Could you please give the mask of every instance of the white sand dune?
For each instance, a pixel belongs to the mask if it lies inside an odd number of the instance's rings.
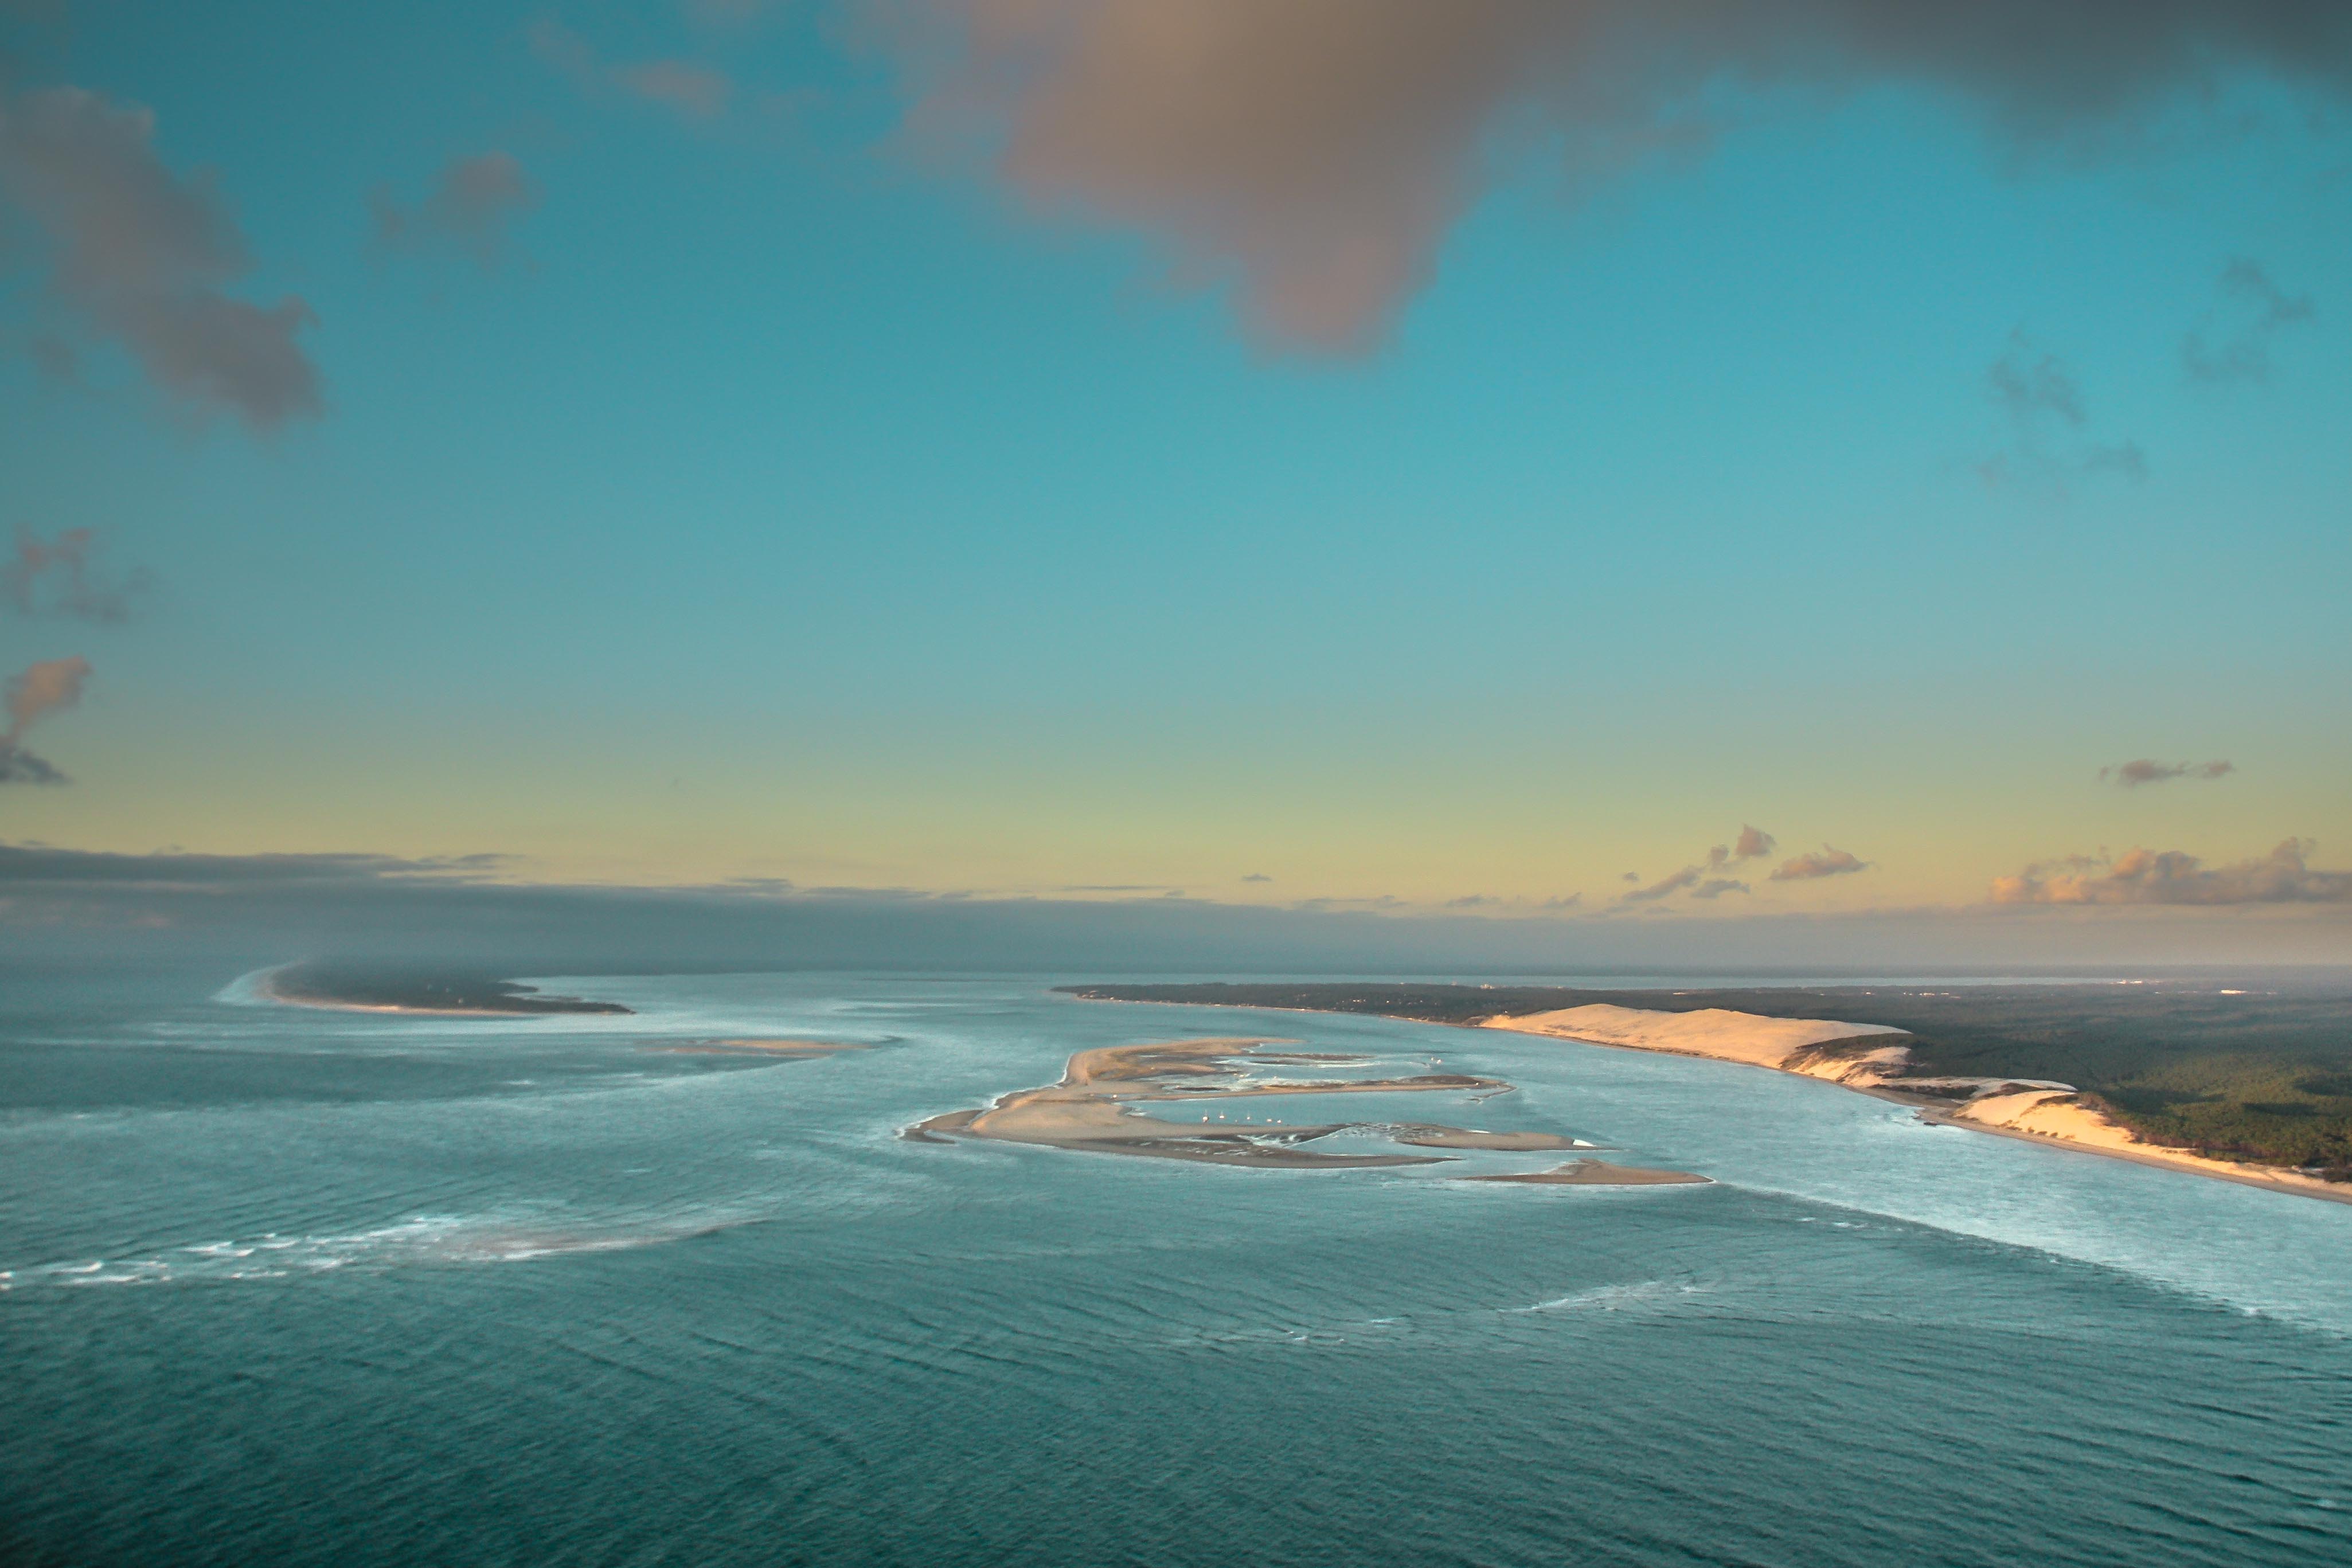
[[[1622,1047],[1726,1060],[1856,1084],[1898,1076],[1908,1063],[1908,1032],[1882,1026],[1836,1020],[1774,1019],[1722,1009],[1674,1012],[1596,1004],[1535,1014],[1483,1019],[1483,1027]],[[1818,1048],[1848,1041],[1874,1041],[1847,1050],[1823,1051]]]
[[[1616,1047],[1706,1057],[1820,1078],[1916,1105],[1927,1119],[2014,1137],[2045,1139],[2076,1149],[2287,1191],[2352,1203],[2343,1186],[2273,1167],[2219,1160],[2146,1143],[2081,1099],[2072,1084],[2011,1079],[1906,1078],[1912,1035],[1888,1027],[1837,1020],[1774,1019],[1720,1009],[1672,1012],[1596,1004],[1529,1015],[1486,1019],[1481,1027]]]

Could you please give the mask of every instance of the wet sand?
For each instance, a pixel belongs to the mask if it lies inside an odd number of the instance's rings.
[[[722,1039],[648,1048],[667,1053],[683,1054],[763,1055],[793,1060],[811,1060],[845,1052],[873,1049],[873,1042],[844,1042],[799,1040]]]
[[[1581,1159],[1538,1173],[1483,1176],[1461,1178],[1469,1181],[1533,1185],[1579,1185],[1623,1186],[1673,1185],[1711,1185],[1710,1178],[1689,1173],[1653,1168],[1623,1166],[1591,1159]]]
[[[1500,1133],[1430,1124],[1413,1124],[1398,1126],[1390,1133],[1395,1142],[1421,1146],[1474,1149],[1504,1152],[1553,1151],[1598,1146],[1556,1134],[1531,1132]]]
[[[1175,1122],[1145,1113],[1137,1107],[1143,1103],[1211,1102],[1282,1094],[1441,1092],[1499,1094],[1513,1088],[1503,1081],[1462,1074],[1426,1074],[1402,1078],[1266,1081],[1245,1077],[1254,1067],[1363,1062],[1365,1058],[1262,1051],[1262,1047],[1287,1042],[1240,1038],[1214,1038],[1097,1049],[1073,1055],[1058,1083],[1005,1094],[985,1108],[935,1116],[906,1131],[904,1136],[927,1143],[977,1138],[1080,1151],[1181,1159],[1265,1168],[1349,1168],[1445,1164],[1452,1156],[1396,1154],[1339,1155],[1301,1148],[1301,1145],[1349,1130],[1391,1133],[1397,1142],[1444,1147],[1527,1149],[1575,1147],[1575,1141],[1541,1134],[1499,1134],[1432,1124],[1340,1124],[1301,1125],[1278,1123]]]

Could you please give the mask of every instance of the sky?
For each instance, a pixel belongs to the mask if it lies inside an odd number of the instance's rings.
[[[1191,904],[1461,924],[1575,954],[1733,942],[1830,956],[1895,918],[1924,956],[1999,927],[2003,951],[2352,961],[2352,11],[2322,0],[679,0],[388,6],[0,0],[0,925],[196,919],[203,902],[89,904],[89,885],[209,887],[226,864],[409,884],[720,890],[732,896]]]

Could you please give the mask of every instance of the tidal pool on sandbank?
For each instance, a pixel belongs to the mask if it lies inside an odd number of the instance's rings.
[[[1264,1050],[1287,1041],[1246,1038],[1213,1038],[1094,1049],[1072,1055],[1060,1082],[1001,1096],[986,1107],[934,1116],[906,1130],[904,1136],[927,1143],[972,1138],[1104,1154],[1128,1155],[1270,1168],[1322,1169],[1453,1164],[1457,1155],[1402,1153],[1334,1154],[1301,1146],[1342,1133],[1371,1134],[1398,1145],[1517,1153],[1591,1148],[1595,1145],[1559,1134],[1531,1131],[1496,1132],[1426,1123],[1343,1122],[1326,1124],[1178,1122],[1141,1113],[1139,1103],[1214,1102],[1268,1095],[1454,1091],[1481,1098],[1514,1090],[1503,1080],[1460,1073],[1429,1073],[1391,1078],[1289,1080],[1251,1076],[1252,1068],[1289,1065],[1370,1065],[1370,1058]],[[1551,1172],[1487,1178],[1601,1184],[1622,1170],[1629,1183],[1704,1180],[1679,1173],[1642,1172],[1586,1161]],[[1558,1173],[1589,1166],[1591,1173],[1570,1177]]]

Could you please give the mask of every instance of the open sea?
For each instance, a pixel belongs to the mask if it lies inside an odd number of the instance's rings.
[[[639,1009],[638,1016],[466,1020],[339,1013],[257,1003],[226,973],[96,969],[8,975],[0,998],[0,1558],[11,1564],[490,1564],[1554,1565],[2338,1564],[2352,1562],[2352,1208],[1916,1122],[1909,1111],[1824,1084],[1739,1066],[1362,1018],[1085,1003],[1050,994],[1051,977],[694,976],[540,982]],[[1257,1170],[898,1136],[908,1124],[1055,1080],[1072,1051],[1102,1045],[1235,1033],[1508,1079],[1518,1092],[1479,1103],[1424,1092],[1275,1106],[1292,1121],[1399,1118],[1570,1134],[1717,1185],[1622,1189],[1468,1184],[1454,1174],[1551,1163],[1496,1155],[1420,1169]],[[676,1050],[734,1035],[866,1040],[877,1049],[799,1062]]]

